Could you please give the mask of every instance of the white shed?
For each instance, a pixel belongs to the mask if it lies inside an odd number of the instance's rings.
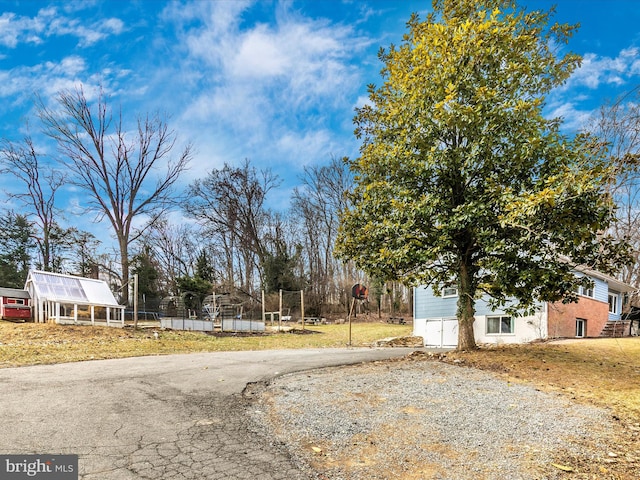
[[[119,305],[105,281],[49,272],[31,270],[28,275],[25,286],[32,298],[33,320],[40,323],[51,322],[62,324],[101,324],[109,326],[124,326],[124,316],[125,306]]]

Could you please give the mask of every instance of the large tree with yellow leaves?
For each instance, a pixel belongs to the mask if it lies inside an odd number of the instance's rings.
[[[576,26],[551,24],[552,12],[522,10],[515,2],[503,0],[436,0],[425,22],[415,15],[408,21],[408,31],[401,44],[381,51],[383,85],[369,87],[370,103],[356,111],[356,135],[363,140],[359,157],[350,163],[357,181],[350,195],[350,207],[343,213],[337,253],[377,277],[432,285],[436,293],[444,287],[458,287],[459,349],[475,348],[473,327],[476,298],[487,293],[495,306],[516,312],[529,311],[537,301],[576,300],[574,292],[580,280],[572,274],[576,264],[611,272],[626,259],[626,245],[615,241],[605,233],[614,218],[614,206],[605,191],[611,174],[597,146],[584,136],[570,138],[560,133],[561,120],[544,118],[545,95],[564,82],[579,65],[580,57],[570,53],[560,56]]]

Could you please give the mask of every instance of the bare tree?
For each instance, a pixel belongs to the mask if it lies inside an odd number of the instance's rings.
[[[56,235],[62,232],[56,221],[55,197],[57,190],[61,187],[65,180],[63,175],[46,163],[41,162],[40,157],[36,152],[31,136],[26,136],[21,144],[15,143],[4,139],[0,156],[1,164],[0,173],[11,174],[26,187],[26,191],[17,192],[6,192],[9,196],[16,199],[34,215],[36,219],[33,223],[38,230],[34,238],[38,248],[42,268],[47,271],[52,271],[57,262],[55,258],[56,242],[57,237],[61,237],[65,235]]]
[[[101,242],[92,234],[88,232],[79,230],[73,228],[69,230],[70,238],[69,242],[71,246],[71,250],[73,257],[71,264],[71,272],[84,277],[97,278],[99,271],[108,271],[108,265],[101,265],[98,260],[97,249]]]
[[[291,291],[299,291],[307,286],[302,256],[302,245],[298,240],[300,236],[296,223],[291,221],[291,217],[279,212],[272,212],[266,219],[267,223],[264,227],[263,242],[267,252],[262,265],[262,287],[268,293],[276,292],[281,289]],[[311,302],[306,304],[311,307]]]
[[[196,233],[190,224],[174,225],[163,219],[154,224],[144,235],[140,240],[143,244],[148,246],[153,250],[153,254],[157,261],[161,276],[160,280],[164,289],[172,295],[178,294],[178,279],[185,276],[192,275],[197,253],[200,247],[194,240]]]
[[[640,286],[640,102],[640,86],[610,104],[603,105],[587,129],[591,133],[595,135],[607,148],[610,162],[617,167],[618,173],[615,178],[616,182],[610,186],[610,194],[614,197],[617,207],[617,215],[618,221],[611,227],[616,238],[628,240],[633,249],[634,262],[626,267],[622,273],[622,280],[633,285]]]
[[[255,271],[260,272],[268,251],[264,239],[264,229],[269,213],[265,205],[267,195],[270,190],[278,186],[280,182],[277,176],[267,169],[259,172],[246,160],[242,166],[237,168],[226,165],[221,169],[211,171],[207,177],[194,181],[190,188],[191,195],[184,205],[186,214],[198,220],[211,238],[215,238],[222,246],[227,255],[226,282],[238,286],[249,294],[254,288]]]
[[[334,258],[333,253],[339,222],[339,214],[346,206],[345,191],[352,186],[352,176],[343,159],[333,157],[328,165],[307,167],[305,169],[301,187],[295,189],[293,196],[292,215],[299,219],[299,223],[303,225],[303,241],[312,292],[319,296],[321,303],[329,302],[334,303],[347,289],[345,285],[350,286],[357,275],[349,265],[343,265]]]
[[[45,133],[56,142],[64,157],[62,161],[71,173],[70,182],[88,193],[87,210],[97,214],[97,220],[107,217],[114,231],[119,247],[122,285],[129,279],[129,247],[146,227],[135,231],[134,220],[145,219],[148,227],[170,207],[174,185],[187,166],[192,154],[192,147],[188,144],[174,160],[171,155],[176,143],[176,135],[160,117],[138,117],[136,130],[132,133],[127,131],[121,111],[115,119],[101,90],[94,106],[89,104],[82,88],[71,90],[60,91],[56,99],[58,110],[47,107],[42,100],[37,101],[38,115],[43,123]],[[128,289],[123,289],[122,302],[128,303]]]

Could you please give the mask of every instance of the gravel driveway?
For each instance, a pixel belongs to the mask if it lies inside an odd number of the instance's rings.
[[[610,417],[604,410],[572,403],[557,394],[547,394],[527,386],[510,384],[483,371],[432,361],[403,360],[332,368],[279,377],[266,386],[253,386],[246,394],[254,399],[249,406],[252,429],[288,451],[301,470],[318,479],[449,479],[453,480],[478,479],[556,479],[568,475],[558,458],[578,458],[582,461],[603,461],[612,447],[603,439],[613,438],[614,432]]]

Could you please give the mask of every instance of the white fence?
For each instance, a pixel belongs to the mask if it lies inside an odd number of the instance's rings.
[[[261,332],[265,331],[265,323],[260,320],[234,319],[222,319],[222,331],[233,331],[235,332],[240,331],[257,332]]]
[[[185,318],[185,319],[165,317],[160,319],[161,328],[167,328],[175,330],[202,331],[214,331],[214,326],[213,322],[209,321]]]
[[[207,320],[187,319],[165,317],[160,320],[161,327],[176,330],[199,331],[206,332],[213,331],[216,329],[214,322]],[[224,319],[222,322],[222,331],[229,332],[261,332],[265,331],[265,323],[260,320],[230,319]],[[220,327],[219,322],[216,327]]]

